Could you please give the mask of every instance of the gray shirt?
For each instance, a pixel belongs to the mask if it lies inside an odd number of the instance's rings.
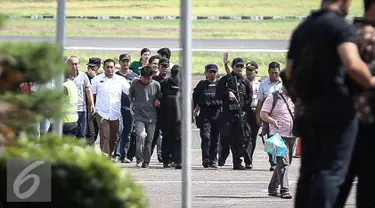
[[[87,110],[86,99],[86,90],[87,88],[91,88],[91,84],[88,77],[85,73],[78,71],[78,75],[72,79],[76,85],[78,90],[78,112],[84,112]]]
[[[140,121],[150,123],[156,123],[157,119],[157,110],[154,106],[154,101],[160,98],[161,94],[161,89],[160,85],[156,80],[152,80],[150,84],[145,85],[139,80],[133,81],[129,91],[129,97],[133,99],[134,109],[134,121]]]

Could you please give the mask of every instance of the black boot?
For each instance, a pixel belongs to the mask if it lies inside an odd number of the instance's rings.
[[[233,167],[234,170],[245,170],[245,167],[241,164],[234,164]]]
[[[206,159],[203,160],[202,164],[204,168],[208,168],[210,163],[210,160],[206,158]]]

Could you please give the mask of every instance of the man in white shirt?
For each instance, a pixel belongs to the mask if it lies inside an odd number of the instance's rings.
[[[282,87],[282,82],[279,76],[280,72],[280,64],[277,62],[271,62],[269,65],[268,69],[269,77],[261,82],[259,86],[258,93],[258,100],[256,112],[256,116],[257,124],[261,125],[262,122],[260,118],[260,113],[263,103],[268,95],[276,91],[279,91]],[[273,158],[272,155],[268,154],[271,167],[270,166],[270,171],[274,171],[276,167],[276,163]],[[265,124],[263,122],[262,132],[262,136],[269,136],[269,134],[266,130]]]
[[[128,95],[130,86],[129,82],[123,77],[115,74],[115,61],[111,59],[104,60],[104,73],[96,76],[92,81],[92,92],[96,101],[96,119],[99,126],[100,134],[100,146],[102,153],[110,157],[111,157],[115,149],[116,143],[118,137],[119,129],[119,120],[121,116],[121,96],[123,92]]]

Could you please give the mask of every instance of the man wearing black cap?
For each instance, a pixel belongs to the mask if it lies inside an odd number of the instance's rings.
[[[216,91],[216,98],[223,101],[223,109],[220,115],[221,126],[220,127],[220,143],[221,147],[219,155],[219,166],[223,166],[229,154],[229,145],[231,149],[233,158],[233,169],[238,170],[244,170],[245,168],[242,164],[243,148],[245,140],[249,131],[246,124],[246,114],[249,110],[252,100],[253,93],[249,81],[241,74],[244,67],[244,62],[242,58],[235,58],[232,62],[231,66],[232,68],[232,72],[221,78],[218,83]]]
[[[161,83],[162,80],[164,80],[168,79],[168,75],[170,67],[170,62],[168,58],[163,57],[159,59],[159,65],[158,63],[159,69],[159,73],[157,76],[153,76],[153,79]],[[158,144],[157,150],[158,152],[158,161],[161,162],[163,161],[162,158],[162,148],[158,145],[162,143],[159,141],[163,139],[162,138],[160,131],[161,131],[161,119],[158,119],[157,122],[153,140],[152,145],[152,149],[151,154],[152,154],[156,145]],[[158,117],[160,117],[160,112],[158,108]]]
[[[197,127],[200,128],[201,145],[202,155],[202,163],[203,167],[208,168],[208,167],[217,168],[217,149],[219,137],[218,121],[218,117],[220,113],[222,104],[222,100],[217,100],[215,95],[216,91],[217,81],[218,66],[215,64],[207,64],[205,67],[206,80],[202,80],[198,83],[193,92],[193,113],[198,107],[200,110],[199,116],[196,119]]]
[[[134,124],[132,115],[130,109],[130,101],[128,96],[124,92],[121,97],[121,113],[123,129],[118,139],[115,154],[115,162],[121,162],[130,163],[132,158],[126,158],[126,156],[130,146],[130,136],[133,128],[132,128]],[[131,85],[134,79],[138,78],[138,75],[130,70],[131,56],[128,54],[121,54],[119,57],[120,66],[120,70],[115,73],[125,78],[129,83]]]
[[[98,73],[101,66],[101,59],[96,57],[91,57],[93,58],[89,58],[89,62],[87,64],[87,71],[86,73],[89,78],[90,82],[91,82],[91,81]]]
[[[162,122],[161,124],[163,135],[162,145],[163,167],[166,168],[170,167],[170,156],[172,155],[173,162],[175,163],[175,169],[182,169],[181,160],[181,123],[178,119],[177,114],[177,101],[176,103],[177,94],[179,91],[179,87],[178,72],[179,74],[182,68],[178,65],[174,65],[171,70],[171,77],[167,79],[162,80],[160,84],[161,86],[161,92],[162,96],[160,100],[160,113]]]
[[[257,98],[260,82],[257,77],[258,69],[258,65],[255,61],[251,61],[246,64],[246,76],[250,83],[253,91],[253,96],[251,105],[251,109],[247,115],[247,123],[249,124],[251,131],[250,139],[251,143],[251,149],[249,157],[245,154],[244,161],[245,159],[246,166],[249,170],[253,168],[253,155],[255,150],[258,131],[260,127],[257,123],[256,118]]]
[[[89,143],[92,145],[94,145],[99,133],[99,127],[96,121],[95,120],[94,116],[89,113],[88,116],[88,121],[87,128],[88,126],[87,136],[88,140],[89,138]],[[99,70],[101,66],[101,59],[96,57],[91,57],[93,58],[89,58],[89,62],[87,64],[87,71],[86,73],[91,84],[92,80],[95,76],[99,74]],[[87,98],[86,101],[87,103]]]

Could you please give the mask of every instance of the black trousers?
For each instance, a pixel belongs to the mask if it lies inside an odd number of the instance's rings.
[[[358,180],[356,194],[356,203],[357,207],[364,208],[371,208],[375,207],[375,199],[373,195],[373,190],[375,186],[375,178],[372,171],[373,167],[372,152],[375,145],[374,135],[375,131],[374,128],[374,124],[366,124],[362,123],[359,125],[359,129],[356,143],[354,149],[351,164],[344,184],[341,188],[339,196],[335,208],[341,208],[345,206],[346,200],[350,192],[354,178],[357,176]]]
[[[98,137],[99,131],[99,127],[95,119],[88,119],[88,124],[87,122],[88,126],[87,137],[89,141],[89,143],[90,145],[94,145],[95,142]]]
[[[347,175],[356,139],[358,127],[356,118],[346,118],[344,113],[341,118],[331,118],[328,113],[327,117],[321,116],[310,119],[304,118],[301,122],[302,154],[301,161],[300,176],[298,180],[297,191],[295,201],[295,208],[331,208],[335,206],[340,190],[343,185]]]
[[[234,165],[241,164],[242,162],[241,158],[243,155],[243,151],[244,137],[242,132],[242,128],[239,122],[223,121],[221,125],[220,126],[220,143],[219,160],[225,161],[229,155],[229,150],[232,150],[233,162]]]
[[[244,130],[245,134],[243,144],[243,154],[245,165],[249,165],[252,164],[252,154],[253,144],[250,137],[251,135],[252,129],[251,131],[250,126],[246,121],[244,127]]]
[[[202,162],[204,159],[208,159],[212,162],[216,162],[217,160],[218,148],[219,134],[218,125],[218,121],[211,118],[201,118],[202,122],[200,126],[201,147],[202,155]]]
[[[253,156],[255,151],[258,134],[258,133],[260,126],[257,124],[256,119],[256,112],[255,110],[249,112],[247,118],[248,125],[249,125],[251,130],[250,135],[251,148],[250,157],[250,164],[252,164],[253,160]],[[245,162],[246,164],[246,161]]]
[[[162,128],[163,135],[162,146],[162,152],[163,164],[168,164],[173,161],[175,163],[181,163],[182,152],[181,151],[181,124],[177,122],[176,121],[176,120],[169,121],[167,120],[163,120],[164,124]],[[172,159],[171,157],[172,154]]]

